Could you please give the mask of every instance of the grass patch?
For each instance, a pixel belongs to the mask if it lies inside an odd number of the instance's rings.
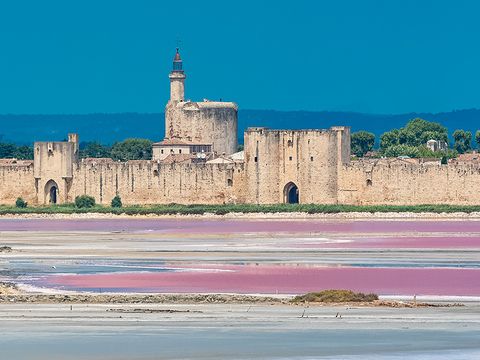
[[[115,207],[99,205],[95,205],[90,208],[81,208],[77,207],[73,204],[65,204],[61,205],[37,206],[32,205],[25,208],[21,208],[13,206],[0,205],[0,214],[60,214],[103,213],[137,215],[155,214],[160,215],[170,215],[179,214],[186,215],[212,213],[218,215],[222,215],[230,213],[281,213],[298,212],[312,214],[329,214],[355,212],[376,213],[394,212],[399,213],[403,212],[420,213],[424,212],[429,213],[448,213],[461,212],[465,213],[480,212],[480,205],[356,205],[314,204],[282,204],[262,205],[248,204],[204,205],[200,204],[190,205],[171,204],[147,205],[125,205],[122,207]]]
[[[378,295],[374,294],[369,294],[359,293],[348,290],[325,290],[320,292],[313,292],[302,295],[297,296],[290,301],[293,303],[304,303],[308,302],[325,303],[362,302],[370,302],[378,300]]]

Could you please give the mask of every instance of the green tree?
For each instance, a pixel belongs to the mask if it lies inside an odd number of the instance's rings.
[[[20,146],[16,148],[15,154],[15,158],[22,160],[33,160],[34,156],[33,147],[29,146]]]
[[[399,132],[401,132],[397,129],[393,129],[392,131],[386,132],[380,136],[380,149],[383,150],[387,149],[389,147],[394,145],[398,145],[399,141]]]
[[[19,197],[19,199],[18,197],[15,204],[17,208],[25,208],[27,207],[27,203],[23,198]]]
[[[102,158],[111,157],[111,148],[103,145],[98,142],[86,142],[88,143],[83,143],[81,144],[80,153],[80,157],[83,158]]]
[[[466,131],[461,129],[456,129],[453,134],[454,142],[454,148],[457,152],[461,154],[466,152],[469,150],[471,150],[471,146],[472,134],[470,131]]]
[[[351,147],[352,153],[354,153],[357,157],[361,157],[365,155],[365,153],[372,150],[374,145],[375,139],[375,134],[365,131],[360,131],[352,133],[351,138]]]
[[[29,146],[18,146],[18,148],[15,144],[7,143],[0,143],[0,158],[14,158],[22,160],[33,160],[33,147]]]
[[[95,206],[95,198],[87,195],[80,195],[82,196],[77,196],[75,199],[75,207],[80,208],[91,208]]]
[[[477,144],[477,148],[480,149],[480,130],[477,130],[475,134],[475,140]]]
[[[388,157],[391,157],[406,156],[414,158],[420,157],[420,151],[417,147],[404,144],[399,144],[397,145],[393,145],[389,147],[384,151],[384,155]]]
[[[0,143],[0,158],[14,158],[16,153],[17,148],[16,147],[14,144],[6,143]]]
[[[394,129],[381,135],[380,140],[380,148],[384,156],[398,156],[423,157],[428,157],[433,156],[438,157],[439,155],[428,150],[425,146],[427,141],[431,139],[438,140],[448,141],[448,133],[447,128],[436,122],[430,122],[426,120],[417,118],[411,120],[402,128],[398,129]],[[418,148],[415,150],[412,148]],[[405,145],[401,147],[400,145]]]
[[[121,199],[119,195],[118,195],[114,197],[111,202],[111,207],[116,208],[121,208],[123,205]]]
[[[427,141],[431,139],[438,140],[448,141],[448,132],[447,128],[438,123],[434,122],[430,122],[426,120],[419,118],[415,118],[407,123],[405,127],[401,130],[410,134],[409,141],[407,145],[417,146],[426,144]]]
[[[151,159],[152,155],[152,141],[145,139],[136,139],[126,139],[125,141],[116,143],[112,146],[111,154],[113,159],[122,161],[133,160],[147,160]]]

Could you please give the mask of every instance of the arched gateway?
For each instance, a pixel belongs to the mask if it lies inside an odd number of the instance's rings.
[[[50,180],[46,183],[45,188],[45,203],[50,204],[56,204],[58,200],[58,187],[57,183],[53,180]]]
[[[284,189],[284,201],[285,203],[294,204],[299,203],[299,190],[297,186],[292,182],[288,182],[290,183],[287,183]]]

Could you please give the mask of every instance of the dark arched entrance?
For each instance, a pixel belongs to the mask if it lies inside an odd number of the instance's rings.
[[[290,182],[285,186],[284,191],[284,193],[285,203],[294,204],[300,203],[299,202],[299,190],[297,186],[292,182]]]
[[[45,203],[50,204],[57,204],[58,198],[58,186],[56,182],[52,180],[49,180],[45,186]]]

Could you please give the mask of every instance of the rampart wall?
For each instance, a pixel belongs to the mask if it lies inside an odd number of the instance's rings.
[[[86,194],[94,196],[98,203],[109,204],[114,196],[119,194],[125,204],[166,204],[170,203],[189,204],[216,204],[245,202],[244,188],[243,165],[221,164],[163,164],[152,161],[129,161],[122,163],[118,162],[102,163],[88,162],[78,163],[75,168],[74,178],[69,197],[73,199],[78,195]]]
[[[338,184],[338,202],[344,204],[368,205],[379,204],[405,205],[424,204],[463,204],[476,205],[480,204],[480,164],[475,163],[467,164],[454,164],[442,165],[438,162],[414,164],[400,159],[382,159],[374,161],[354,161],[343,167],[340,173]]]
[[[45,189],[43,184],[54,180],[58,188],[58,202],[73,202],[76,196],[85,194],[95,197],[97,203],[109,204],[114,196],[120,195],[124,204],[166,204],[170,203],[191,204],[208,204],[241,203],[245,202],[245,190],[243,164],[161,164],[151,161],[143,161],[115,162],[79,162],[74,165],[72,180],[65,186],[64,181],[56,179],[34,179],[33,164],[29,166],[0,166],[0,204],[14,204],[17,198],[21,197],[31,204],[48,204],[50,187]]]
[[[34,177],[34,168],[33,163],[26,165],[20,165],[14,164],[5,166],[0,164],[0,204],[14,204],[17,198],[21,197],[29,203],[36,203],[36,187]]]

